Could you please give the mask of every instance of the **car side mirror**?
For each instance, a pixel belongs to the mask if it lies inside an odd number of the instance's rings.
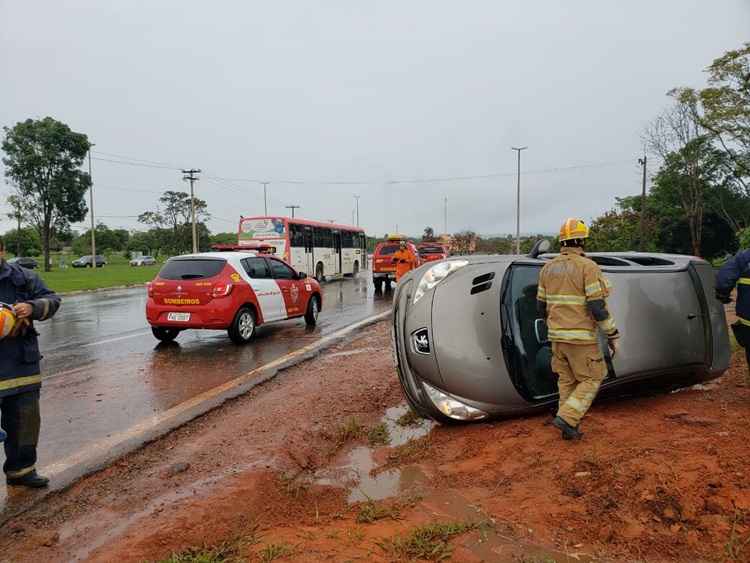
[[[297,274],[297,278],[298,280],[302,280],[308,277],[308,276],[306,273],[302,272],[298,272]]]
[[[540,255],[549,252],[551,248],[551,244],[549,240],[545,239],[541,239],[536,241],[531,250],[529,254],[530,258],[536,258]]]
[[[549,342],[548,336],[548,332],[546,322],[544,319],[536,319],[534,322],[534,329],[536,338],[539,344],[545,344]]]

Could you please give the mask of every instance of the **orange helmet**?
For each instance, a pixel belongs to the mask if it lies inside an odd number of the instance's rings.
[[[564,223],[560,229],[559,241],[564,241],[580,239],[586,239],[589,235],[589,230],[585,223],[580,219],[572,218],[568,218]]]
[[[4,303],[0,303],[0,341],[11,334],[16,325],[16,317],[13,308],[9,305]]]

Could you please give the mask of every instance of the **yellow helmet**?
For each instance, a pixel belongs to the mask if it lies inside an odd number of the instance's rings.
[[[0,303],[0,341],[11,334],[16,324],[16,317],[13,308],[9,305],[4,303]]]
[[[579,239],[586,239],[589,235],[589,230],[585,223],[580,219],[572,218],[568,218],[564,223],[560,229],[559,241],[565,241]]]

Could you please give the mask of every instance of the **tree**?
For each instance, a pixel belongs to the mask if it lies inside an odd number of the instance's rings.
[[[19,230],[15,229],[11,230],[4,234],[3,238],[7,249],[12,250],[16,256],[38,256],[41,252],[41,241],[37,232],[32,228],[23,228]]]
[[[99,223],[96,227],[96,243],[97,251],[104,253],[110,251],[122,251],[126,249],[130,234],[127,230],[121,229],[111,230],[104,223]],[[91,233],[89,229],[73,241],[73,249],[76,254],[83,255],[90,254],[90,249]]]
[[[608,251],[612,252],[631,251],[638,248],[640,240],[640,214],[641,202],[640,197],[617,198],[615,208],[605,213],[590,223],[590,236],[586,243],[586,249],[592,251]],[[652,210],[647,199],[646,232],[646,251],[656,251],[657,214]]]
[[[423,233],[422,240],[424,242],[435,242],[436,238],[435,237],[434,229],[432,227],[428,226],[426,226]]]
[[[691,109],[697,122],[708,131],[734,167],[734,174],[745,190],[750,189],[746,178],[750,176],[750,42],[744,44],[742,48],[729,51],[715,60],[708,68],[708,87],[698,90],[690,88],[675,89],[674,94],[679,101]]]
[[[152,226],[155,239],[159,241],[158,249],[174,254],[185,252],[192,247],[192,220],[191,199],[188,193],[168,190],[159,198],[160,204],[155,211],[146,211],[138,217],[139,222]],[[203,200],[195,198],[196,217],[199,243],[199,249],[209,249],[209,232],[204,223],[211,217],[207,210],[207,203]]]
[[[227,232],[225,233],[217,233],[210,236],[210,244],[237,244],[238,240],[238,234],[235,232]]]
[[[49,117],[39,120],[30,119],[18,123],[12,128],[4,127],[5,136],[1,147],[7,156],[2,159],[6,169],[5,175],[10,179],[22,204],[24,213],[41,236],[45,271],[50,269],[49,253],[51,240],[55,232],[67,229],[70,223],[84,220],[88,210],[83,198],[90,185],[89,175],[79,169],[90,147],[86,134],[73,132],[68,126]]]

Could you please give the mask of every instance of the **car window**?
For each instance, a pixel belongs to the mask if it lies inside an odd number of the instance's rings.
[[[164,265],[159,273],[160,278],[168,280],[191,280],[209,278],[213,277],[220,273],[227,261],[223,259],[171,259]]]
[[[294,270],[285,264],[277,260],[269,260],[270,265],[272,274],[274,279],[295,279]]]
[[[252,279],[267,279],[271,278],[270,271],[265,259],[256,257],[257,258],[247,258],[242,260],[242,264],[249,277]]]
[[[439,253],[443,253],[444,249],[441,247],[433,246],[435,247],[423,247],[419,248],[419,252],[424,254]]]
[[[385,245],[380,248],[377,252],[378,255],[382,256],[391,255],[395,253],[400,247],[399,245]]]

